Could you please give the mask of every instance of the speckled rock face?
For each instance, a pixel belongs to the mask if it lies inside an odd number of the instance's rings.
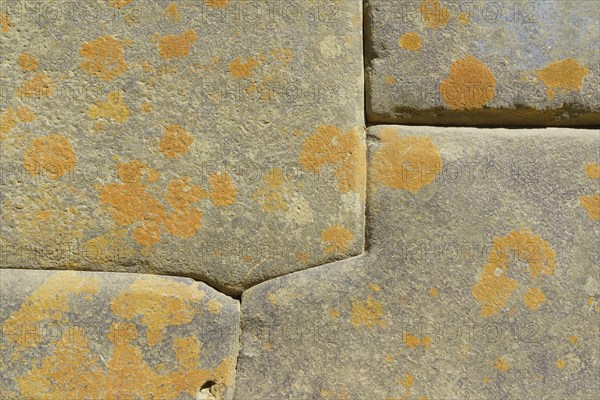
[[[563,0],[485,0],[467,1],[441,0],[367,0],[366,17],[368,21],[367,78],[368,117],[371,122],[463,125],[517,125],[564,126],[600,124],[600,93],[597,89],[599,84],[600,52],[598,48],[600,9],[595,1]]]
[[[4,399],[151,399],[230,399],[233,394],[239,331],[239,303],[201,283],[183,278],[170,278],[139,274],[61,271],[0,270],[0,319],[2,326],[0,345],[1,374],[0,397]]]
[[[361,0],[267,2],[227,0],[163,1],[106,0],[81,2],[3,1],[1,12],[1,121],[0,266],[15,268],[31,267],[163,273],[195,277],[229,293],[239,293],[246,287],[269,278],[360,253],[363,247],[365,176],[362,39],[362,9]]]
[[[242,297],[243,332],[236,393],[236,399],[524,399],[593,399],[599,392],[600,307],[599,186],[600,170],[597,149],[599,130],[481,130],[469,128],[429,128],[398,126],[378,126],[369,129],[368,247],[366,255],[274,279],[247,290]]]

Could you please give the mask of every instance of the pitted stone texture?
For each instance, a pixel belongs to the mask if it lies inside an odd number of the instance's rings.
[[[0,320],[2,324],[2,335],[0,344],[1,376],[0,394],[2,399],[177,399],[228,399],[232,398],[239,338],[239,303],[203,284],[184,278],[159,277],[151,275],[94,272],[21,270],[0,270]]]
[[[196,278],[229,293],[238,293],[257,282],[297,270],[358,254],[363,247],[366,148],[364,126],[361,0],[230,1],[226,0],[160,1],[22,2],[3,1],[2,51],[1,148],[2,155],[0,241],[3,267],[91,269],[109,271],[162,273]]]
[[[242,400],[267,399],[564,399],[593,399],[599,391],[600,333],[600,273],[598,196],[595,201],[595,214],[581,204],[581,197],[599,195],[598,131],[558,129],[532,130],[492,130],[380,126],[369,129],[368,251],[366,255],[278,278],[251,288],[242,295],[242,341],[235,398]]]
[[[367,22],[367,114],[369,122],[396,123],[412,123],[429,125],[494,126],[508,125],[523,126],[576,126],[600,124],[600,93],[597,88],[600,83],[600,50],[597,45],[600,35],[597,21],[600,17],[600,11],[595,1],[561,0],[486,0],[468,1],[442,0],[368,0],[364,15]]]

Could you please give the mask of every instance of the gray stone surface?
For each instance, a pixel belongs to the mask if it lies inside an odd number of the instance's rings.
[[[512,125],[559,126],[600,125],[600,47],[600,29],[597,22],[600,18],[600,8],[595,0],[480,0],[473,1],[437,0],[367,0],[365,11],[367,43],[367,113],[369,122],[398,123],[412,123],[430,125],[493,126]]]
[[[366,255],[288,275],[255,286],[242,294],[242,340],[235,397],[240,400],[293,399],[489,399],[595,399],[600,391],[600,242],[598,130],[540,129],[526,130],[377,126],[369,129],[368,246]]]
[[[159,277],[151,275],[95,272],[20,270],[0,269],[0,319],[2,326],[0,341],[0,398],[5,399],[52,399],[63,400],[88,399],[192,399],[211,400],[232,398],[239,338],[239,302],[224,295],[201,283],[184,278]]]
[[[358,254],[363,250],[365,172],[362,36],[362,4],[361,0],[327,1],[300,0],[271,2],[232,0],[157,1],[125,0],[37,2],[39,1],[2,1],[0,131],[1,177],[0,212],[0,266],[13,268],[76,269],[161,273],[194,277],[229,293],[238,293],[255,283],[297,270]]]

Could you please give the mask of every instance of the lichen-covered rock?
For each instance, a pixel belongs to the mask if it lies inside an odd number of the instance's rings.
[[[502,1],[486,0],[469,2],[442,0],[368,0],[366,10],[368,47],[367,92],[369,122],[467,125],[526,125],[551,126],[600,125],[600,93],[597,89],[600,82],[600,53],[598,49],[600,9],[594,1],[562,0],[537,1],[533,0]]]
[[[529,130],[380,126],[369,128],[368,252],[363,256],[292,274],[257,285],[242,294],[242,344],[235,398],[242,400],[267,399],[541,399],[593,399],[599,394],[600,305],[599,188],[600,169],[597,148],[600,131],[559,129]]]
[[[0,16],[1,60],[0,132],[1,164],[0,266],[13,268],[86,269],[109,271],[165,273],[195,277],[231,294],[268,278],[361,253],[363,247],[365,171],[361,0],[329,1],[297,0],[281,2],[226,0],[165,1],[103,0],[75,3],[71,1],[4,1]]]
[[[0,343],[0,398],[5,399],[173,399],[230,399],[233,394],[239,331],[239,303],[203,284],[184,278],[161,277],[150,275],[92,272],[21,270],[0,269],[0,317],[2,332]]]

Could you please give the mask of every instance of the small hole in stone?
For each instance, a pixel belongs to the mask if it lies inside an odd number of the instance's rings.
[[[212,381],[207,381],[201,386],[200,390],[205,389],[209,389],[213,386],[216,385],[216,382]]]

